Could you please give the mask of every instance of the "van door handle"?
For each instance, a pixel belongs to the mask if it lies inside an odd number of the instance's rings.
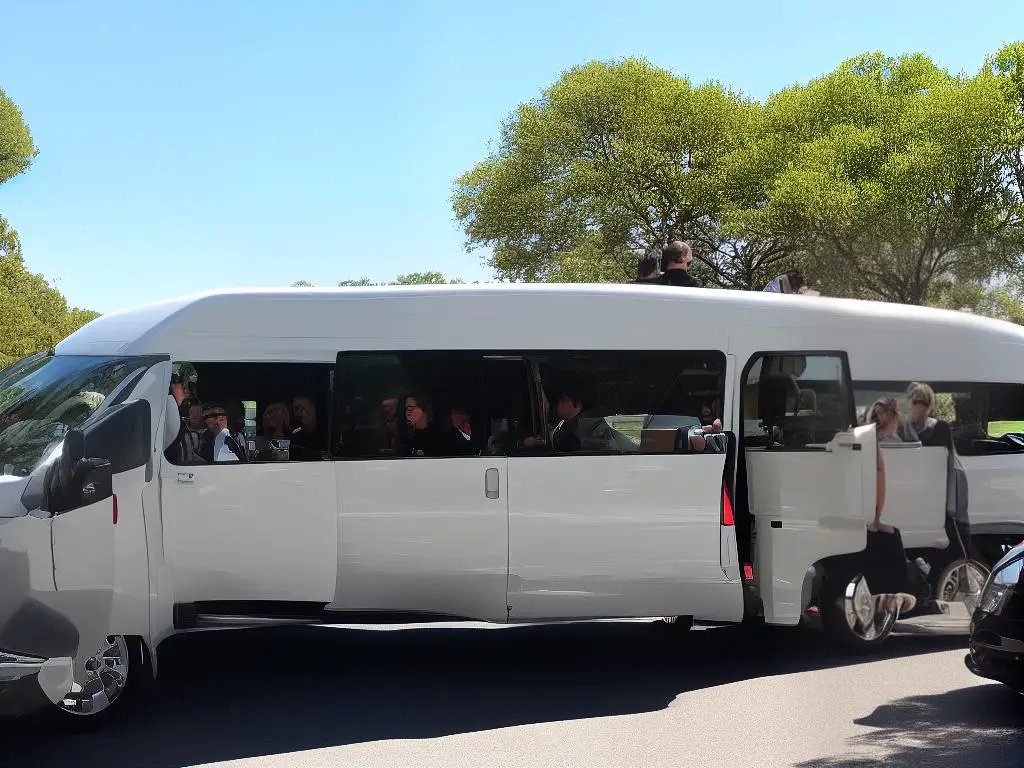
[[[488,499],[495,499],[499,498],[499,473],[497,468],[488,468],[485,473],[485,494]]]

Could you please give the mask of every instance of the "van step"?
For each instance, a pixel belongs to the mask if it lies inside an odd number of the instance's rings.
[[[173,621],[175,629],[192,629],[206,627],[249,627],[296,624],[314,624],[323,622],[325,603],[316,603],[281,601],[203,601],[205,602],[175,604],[173,608]]]

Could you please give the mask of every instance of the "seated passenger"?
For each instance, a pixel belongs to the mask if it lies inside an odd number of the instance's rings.
[[[561,420],[552,432],[551,443],[554,450],[561,453],[579,451],[613,453],[619,453],[622,449],[620,444],[616,439],[616,433],[603,417],[588,417],[583,415],[583,403],[580,394],[571,388],[559,393],[554,399],[556,416]]]
[[[460,437],[468,443],[472,443],[473,438],[472,433],[472,426],[469,415],[466,409],[460,407],[456,407],[451,411],[450,418],[453,427]]]
[[[209,405],[202,410],[207,429],[203,435],[200,444],[199,453],[203,460],[211,463],[247,461],[247,455],[230,432],[227,416],[223,407],[215,405]]]
[[[256,437],[256,457],[260,460],[267,461],[286,460],[290,457],[289,453],[291,432],[290,415],[287,405],[279,400],[268,404],[263,411],[261,419],[262,425],[262,433]]]
[[[245,434],[245,406],[239,401],[228,401],[224,403],[224,408],[228,421],[228,426],[232,436],[243,450],[247,450],[247,440]]]
[[[421,393],[406,397],[405,418],[411,430],[409,446],[412,455],[425,456],[448,456],[464,454],[467,452],[464,441],[458,439],[450,427],[446,428],[434,420],[433,406],[428,398]]]
[[[202,406],[197,403],[186,406],[187,412],[183,421],[182,428],[176,443],[179,452],[176,463],[187,464],[193,464],[201,462],[200,447],[203,434],[206,429]]]
[[[323,449],[323,443],[319,429],[316,408],[312,397],[301,395],[293,398],[293,409],[298,425],[297,429],[291,434],[291,459],[302,461],[313,461],[320,460]]]
[[[292,407],[297,423],[297,427],[292,436],[294,443],[313,450],[320,450],[320,437],[319,433],[316,407],[312,398],[303,394],[294,398]]]

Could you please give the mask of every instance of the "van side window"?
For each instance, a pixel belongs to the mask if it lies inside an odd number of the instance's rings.
[[[522,359],[489,358],[491,353],[455,351],[372,352],[340,353],[336,369],[332,449],[335,455],[348,459],[458,457],[504,454],[521,419],[529,417],[529,392],[526,361]]]
[[[1024,385],[1008,383],[982,382],[947,382],[922,379],[915,383],[925,384],[934,394],[934,401],[926,418],[948,423],[957,452],[964,456],[982,456],[1024,452]],[[900,420],[913,426],[914,406],[911,395],[912,382],[895,380],[885,381],[859,381],[854,384],[858,423],[864,423],[872,404],[880,399],[891,398],[899,404]]]
[[[319,461],[327,456],[327,437],[332,369],[329,364],[197,362],[174,364],[171,392],[180,402],[181,428],[177,439],[166,451],[167,460],[176,465],[226,464],[301,461]]]
[[[846,357],[839,354],[821,353],[801,354],[785,352],[757,354],[747,365],[742,391],[742,405],[743,433],[748,445],[767,445],[797,449],[826,443],[853,424],[852,397],[848,382]]]
[[[533,353],[529,355],[537,368],[547,410],[546,419],[550,426],[548,448],[552,453],[616,454],[690,452],[688,435],[690,430],[722,418],[726,359],[722,352],[634,351],[573,351],[552,353]]]

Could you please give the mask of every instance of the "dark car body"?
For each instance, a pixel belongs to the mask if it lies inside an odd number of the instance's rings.
[[[994,566],[972,617],[969,647],[969,653],[964,659],[969,670],[978,676],[1004,683],[1018,692],[1024,693],[1024,577],[1024,541],[1008,552]]]

